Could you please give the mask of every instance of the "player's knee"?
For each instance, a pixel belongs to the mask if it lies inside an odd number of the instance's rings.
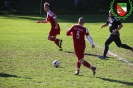
[[[108,46],[110,46],[106,43],[105,42],[105,47]]]
[[[83,64],[84,63],[84,59],[80,59],[79,62]]]
[[[117,44],[118,47],[122,47],[122,44]]]
[[[48,40],[51,40],[51,38],[52,37],[48,36]]]
[[[48,40],[53,41],[55,41],[56,38],[52,36],[48,36]]]

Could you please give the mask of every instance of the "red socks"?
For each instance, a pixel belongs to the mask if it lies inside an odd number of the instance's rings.
[[[85,60],[83,65],[89,68],[90,68],[90,64],[87,62]]]
[[[77,62],[77,68],[81,69],[80,68],[81,64],[78,60]]]
[[[59,46],[59,42],[60,40],[59,39],[55,39],[54,43],[58,46]]]
[[[54,41],[54,43],[58,46],[59,46],[59,42],[60,40],[53,37],[52,36],[50,40],[53,41]]]

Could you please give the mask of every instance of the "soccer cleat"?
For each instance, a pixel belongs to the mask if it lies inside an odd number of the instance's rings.
[[[99,54],[98,58],[103,59],[105,59],[105,57],[101,55],[101,57]]]
[[[79,75],[79,70],[76,70],[74,74],[75,75]]]
[[[64,40],[60,40],[59,43],[59,48],[62,48],[62,41]]]
[[[93,75],[97,74],[96,73],[96,67],[92,67],[92,69],[91,67]]]

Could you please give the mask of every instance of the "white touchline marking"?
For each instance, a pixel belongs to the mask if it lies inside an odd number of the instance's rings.
[[[110,51],[108,51],[108,54],[115,57],[119,57],[117,59],[121,61],[126,62],[128,65],[133,66],[133,63],[129,62],[129,61],[124,59],[120,57],[116,54],[115,54]],[[65,25],[62,26],[66,29],[70,29]],[[103,49],[103,47],[96,44],[95,45],[97,46],[102,49]]]
[[[127,63],[128,65],[133,66],[133,63],[129,62],[129,61],[124,59],[120,57],[116,54],[115,54],[110,51],[108,51],[108,54],[112,56],[117,57],[118,60],[122,61]],[[102,49],[104,48],[98,45],[95,46],[97,46]]]

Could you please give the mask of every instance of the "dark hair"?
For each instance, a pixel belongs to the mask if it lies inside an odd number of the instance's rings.
[[[44,5],[45,6],[49,7],[50,4],[47,2],[45,2]]]

